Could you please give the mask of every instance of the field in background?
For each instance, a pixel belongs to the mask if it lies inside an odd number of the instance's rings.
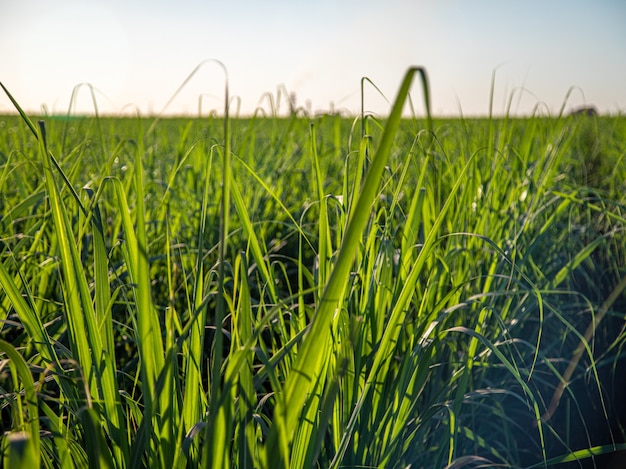
[[[624,389],[626,295],[626,118],[595,116],[436,120],[398,119],[392,114],[388,120],[343,118],[338,116],[239,119],[43,118],[43,124],[16,116],[0,117],[0,320],[0,395],[4,467],[41,463],[44,467],[198,467],[476,467],[482,463],[516,466],[601,467],[615,450],[626,449]]]

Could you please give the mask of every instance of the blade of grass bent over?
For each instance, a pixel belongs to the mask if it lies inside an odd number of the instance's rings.
[[[55,167],[59,172],[63,180],[65,185],[69,190],[83,213],[88,214],[82,203],[78,194],[61,168],[56,158],[46,149],[49,157]],[[39,140],[40,136],[37,129],[32,121],[17,102],[4,85],[0,81],[0,86],[5,92],[35,137]]]

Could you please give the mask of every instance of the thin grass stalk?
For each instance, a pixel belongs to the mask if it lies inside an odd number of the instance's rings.
[[[177,269],[172,256],[172,248],[169,209],[166,218],[166,242],[167,276],[169,304],[165,309],[165,319],[164,323],[165,329],[165,362],[164,369],[161,374],[164,390],[160,392],[170,392],[173,397],[170,402],[170,407],[162,411],[164,418],[172,421],[172,431],[173,459],[171,464],[173,468],[180,467],[187,461],[186,456],[182,449],[183,439],[185,427],[182,412],[183,381],[179,377],[181,372],[178,363],[178,349],[176,341],[176,335],[180,328],[174,301],[175,293],[174,281],[177,276]]]
[[[66,147],[66,143],[69,126],[69,121],[77,99],[78,93],[82,87],[86,86],[88,88],[92,102],[98,134],[100,147],[102,155],[107,155],[108,151],[100,117],[99,109],[96,97],[96,90],[92,84],[88,83],[80,83],[73,88],[71,95],[61,142],[61,151],[64,152]]]
[[[200,224],[198,228],[198,251],[196,259],[196,276],[193,288],[192,312],[190,320],[192,324],[188,342],[189,346],[186,352],[185,382],[183,406],[183,417],[186,429],[189,431],[202,420],[208,405],[202,383],[202,359],[204,347],[205,330],[207,311],[204,305],[204,264],[203,260],[204,246],[204,237],[210,193],[210,180],[212,172],[213,155],[215,147],[211,147],[204,179],[204,188],[201,206]],[[198,446],[194,443],[194,449],[189,456],[190,464],[198,464],[200,455]]]
[[[164,349],[164,363],[159,375],[156,388],[157,395],[161,397],[159,401],[159,421],[162,431],[159,437],[159,444],[163,449],[161,458],[167,466],[173,467],[174,462],[180,457],[180,442],[179,438],[181,434],[182,422],[179,397],[182,390],[178,379],[179,375],[177,363],[177,350],[174,346],[174,337],[173,312],[166,307],[164,317],[165,336],[161,338]],[[168,227],[166,227],[166,242],[169,238]],[[166,255],[169,256],[169,242],[166,246],[167,251]]]
[[[87,211],[83,205],[78,194],[64,172],[63,172],[57,159],[50,152],[48,156],[54,166],[58,171],[63,180],[65,186],[70,191],[78,206],[85,215],[87,215]],[[0,87],[2,87],[5,92],[34,136],[38,140],[40,139],[40,135],[36,127],[32,121],[19,105],[17,102],[4,85],[0,81]]]
[[[461,408],[466,394],[472,390],[470,380],[479,342],[476,337],[471,337],[465,359],[465,363],[457,388],[455,397],[452,404],[453,411],[458,416],[461,412]],[[482,308],[478,316],[478,319],[474,331],[478,334],[482,334],[488,316],[491,311],[487,308]],[[447,464],[451,464],[455,457],[455,446],[456,438],[451,441],[449,457]],[[461,422],[459,421],[457,426],[453,425],[451,420],[450,425],[451,434],[455,435],[461,432]]]
[[[238,161],[248,173],[250,175],[259,183],[262,188],[280,208],[282,213],[285,215],[292,224],[294,229],[295,229],[310,248],[314,249],[313,243],[308,235],[302,228],[302,222],[297,222],[290,210],[285,206],[284,202],[280,199],[280,195],[265,181],[261,177],[248,163],[239,158]],[[231,155],[236,158],[236,154]]]
[[[248,283],[248,267],[245,253],[241,252],[239,258],[239,269],[235,269],[239,274],[239,283],[235,278],[235,285],[240,285],[237,294],[238,302],[233,315],[233,342],[241,353],[245,354],[245,362],[237,374],[238,382],[237,387],[238,391],[237,402],[237,423],[238,427],[236,448],[238,457],[237,462],[240,469],[258,467],[258,458],[256,436],[256,425],[254,419],[254,414],[256,410],[257,398],[253,377],[253,364],[254,352],[253,348],[256,342],[253,332],[253,320],[252,305]]]
[[[274,278],[267,264],[267,249],[263,247],[256,233],[248,212],[242,193],[236,180],[232,178],[231,183],[231,193],[234,206],[245,234],[248,241],[249,249],[264,282],[272,304],[278,303],[278,296],[276,289]]]
[[[322,296],[328,277],[331,267],[331,257],[332,253],[330,228],[328,218],[328,209],[323,187],[324,176],[321,171],[319,161],[319,156],[317,152],[316,131],[315,125],[311,124],[310,129],[311,154],[316,184],[316,189],[319,207],[318,232],[318,252],[317,257],[318,269],[318,280],[319,290],[317,295],[318,299]]]
[[[521,375],[516,365],[506,358],[504,354],[490,341],[484,336],[469,328],[461,326],[457,326],[442,332],[443,335],[450,333],[463,333],[479,341],[496,356],[498,360],[515,379],[522,389],[527,397],[530,401],[536,422],[538,422],[538,429],[540,440],[543,460],[547,460],[545,442],[545,437],[543,431],[543,426],[541,423],[541,414],[539,408],[538,402],[528,384],[528,378]]]
[[[227,240],[229,231],[231,184],[232,179],[231,170],[231,151],[229,109],[228,76],[225,67],[218,62],[223,68],[225,76],[223,131],[224,136],[222,162],[222,185],[220,211],[220,220],[218,246],[218,283],[217,302],[215,316],[215,338],[212,349],[211,366],[209,374],[210,378],[209,412],[206,436],[207,442],[203,456],[203,466],[219,468],[230,466],[230,429],[229,404],[222,405],[221,378],[223,355],[223,341],[222,325],[226,312],[226,293],[225,289]]]
[[[156,418],[158,407],[155,390],[159,374],[163,368],[164,356],[155,351],[155,347],[162,345],[160,331],[160,325],[150,298],[148,263],[146,250],[139,247],[145,245],[145,225],[143,232],[143,243],[139,242],[137,233],[131,217],[131,211],[127,201],[125,189],[121,181],[115,177],[107,180],[112,186],[117,199],[117,206],[120,217],[125,239],[123,246],[126,267],[130,276],[130,280],[134,286],[133,293],[135,297],[134,312],[131,316],[135,331],[140,363],[139,372],[142,390],[143,411],[137,410],[138,419],[141,423],[136,435],[132,442],[130,464],[134,466],[140,465],[144,456],[149,461],[155,462],[159,454],[155,448],[151,448],[150,442],[155,432],[160,431]],[[143,219],[143,215],[136,214],[137,226]],[[143,184],[140,178],[140,186],[139,191],[143,192]],[[161,358],[160,366],[155,362]],[[133,178],[138,179],[136,173]],[[156,337],[150,336],[160,334]]]
[[[124,424],[124,416],[116,378],[115,349],[113,331],[111,287],[109,283],[109,265],[106,251],[101,213],[98,207],[95,203],[92,210],[93,215],[91,222],[93,239],[94,267],[94,308],[98,329],[98,333],[102,339],[102,350],[101,361],[107,365],[103,371],[109,371],[104,378],[108,382],[103,390],[104,404],[108,418],[106,422],[107,430],[114,444],[113,449],[117,465],[121,466],[130,457],[128,441]]]
[[[562,376],[558,386],[554,393],[550,403],[547,409],[541,418],[544,422],[550,420],[559,405],[562,396],[582,356],[585,351],[591,355],[591,351],[588,344],[594,335],[596,329],[608,311],[624,290],[626,290],[626,277],[625,275],[612,291],[593,317],[578,345],[574,351],[566,369]],[[600,388],[600,395],[602,400],[602,391]],[[603,401],[602,403],[603,409],[606,409]]]
[[[366,122],[365,103],[365,82],[369,83],[385,100],[387,103],[391,104],[388,100],[384,94],[372,80],[367,77],[362,77],[360,82],[361,100],[361,138],[365,138],[368,133]],[[365,155],[369,157],[369,154]]]
[[[355,171],[355,179],[352,185],[352,192],[348,200],[347,207],[348,216],[355,212],[354,211],[362,186],[362,178],[364,174],[365,163],[369,153],[369,147],[371,143],[371,136],[365,136],[360,141],[359,149],[357,153],[357,163]],[[351,220],[347,217],[347,224]]]
[[[136,324],[137,338],[141,361],[141,372],[144,403],[146,410],[144,417],[146,423],[154,419],[154,427],[147,433],[162,436],[162,441],[173,441],[170,437],[172,432],[171,423],[166,420],[159,422],[158,412],[168,408],[173,397],[166,392],[158,396],[155,392],[156,384],[160,374],[164,367],[164,353],[162,339],[162,333],[159,316],[152,302],[150,268],[148,258],[148,245],[146,232],[144,183],[143,164],[142,159],[145,152],[143,146],[143,139],[139,139],[135,154],[134,177],[134,185],[136,197],[135,218],[135,224],[134,229],[136,234],[133,245],[129,247],[134,250],[133,260],[135,268],[134,289],[136,305]],[[173,459],[172,449],[166,445],[159,445],[159,448],[154,448],[154,453],[159,459],[162,465]]]

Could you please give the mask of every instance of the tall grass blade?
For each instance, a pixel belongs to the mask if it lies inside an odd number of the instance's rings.
[[[203,456],[203,466],[219,468],[229,466],[230,416],[232,411],[230,402],[226,402],[225,396],[229,396],[229,392],[223,395],[220,385],[224,351],[223,352],[224,339],[222,329],[227,307],[225,286],[226,282],[227,245],[229,232],[229,224],[231,205],[231,145],[230,134],[228,76],[224,65],[217,62],[223,68],[225,76],[223,130],[222,179],[218,249],[218,284],[217,301],[214,324],[215,330],[215,338],[212,345],[212,353],[209,374],[210,379],[209,414],[206,435],[207,442]]]
[[[239,287],[237,296],[238,302],[233,312],[233,342],[237,348],[245,357],[245,361],[236,374],[238,382],[237,391],[237,413],[236,420],[238,429],[236,433],[238,453],[237,465],[241,468],[249,468],[258,467],[258,461],[256,435],[256,427],[254,419],[254,414],[256,410],[257,398],[256,391],[254,387],[254,374],[253,362],[256,339],[253,332],[253,321],[252,302],[248,282],[248,267],[245,253],[241,253],[239,257],[239,282],[235,282]]]
[[[141,436],[133,442],[131,461],[135,465],[145,452],[151,455],[149,459],[160,457],[173,460],[172,447],[146,448],[153,433],[162,435],[165,441],[173,443],[171,422],[164,422],[162,427],[157,416],[160,409],[169,409],[174,398],[169,392],[156,393],[157,382],[164,369],[165,361],[160,320],[152,302],[143,205],[143,178],[140,152],[134,160],[136,164],[134,178],[137,195],[136,224],[133,223],[124,187],[119,179],[113,178],[108,180],[113,187],[117,200],[117,206],[121,219],[125,240],[123,248],[126,258],[126,264],[134,290],[135,302],[135,315],[132,319],[137,336],[140,364],[140,370],[144,408],[142,426],[139,431]]]
[[[402,83],[365,181],[344,237],[335,265],[311,323],[309,332],[304,340],[290,374],[285,383],[281,398],[277,400],[275,415],[263,462],[265,467],[288,467],[290,458],[289,448],[306,402],[318,384],[327,357],[331,320],[344,293],[349,276],[351,266],[374,200],[401,120],[402,109],[416,72],[420,73],[426,83],[425,69],[419,68],[410,68],[407,72]]]
[[[203,260],[204,234],[206,229],[207,215],[210,193],[210,179],[212,172],[212,165],[214,148],[212,147],[210,152],[205,175],[204,188],[201,206],[201,215],[198,233],[198,252],[196,260],[196,278],[193,290],[193,313],[190,321],[193,321],[189,336],[185,370],[185,384],[183,406],[183,417],[186,428],[188,432],[201,421],[208,405],[202,380],[202,359],[204,347],[206,316],[206,308],[203,304],[204,298],[204,264]],[[197,446],[189,457],[190,464],[199,464],[199,454]]]
[[[111,332],[112,326],[109,309],[109,298],[105,292],[109,291],[106,255],[103,251],[102,226],[98,226],[99,217],[92,218],[94,231],[96,267],[98,285],[97,312],[93,302],[77,244],[73,237],[71,226],[65,205],[62,200],[51,170],[50,153],[47,148],[45,128],[43,122],[40,122],[40,148],[44,163],[47,191],[60,252],[65,284],[64,293],[67,306],[66,314],[70,333],[71,350],[75,354],[87,380],[87,385],[93,398],[103,402],[106,416],[107,428],[117,447],[116,456],[120,462],[128,455],[125,437],[117,383]],[[104,328],[109,328],[109,332],[102,333]]]

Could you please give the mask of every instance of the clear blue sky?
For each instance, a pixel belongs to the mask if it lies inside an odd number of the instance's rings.
[[[496,70],[494,112],[502,113],[513,95],[513,111],[526,114],[541,102],[542,109],[557,113],[570,86],[576,86],[567,108],[593,103],[601,112],[626,113],[626,3],[622,0],[571,1],[533,0],[524,2],[500,0],[322,0],[315,2],[296,0],[207,0],[54,0],[0,0],[0,79],[27,110],[38,111],[44,103],[51,112],[66,113],[74,85],[87,81],[101,91],[98,98],[101,111],[118,112],[131,102],[143,113],[159,112],[196,65],[208,58],[221,60],[229,71],[231,95],[241,96],[241,112],[252,112],[266,92],[275,93],[279,84],[296,93],[299,105],[309,101],[312,110],[329,110],[330,103],[355,113],[360,109],[360,77],[367,76],[392,100],[408,65],[425,65],[431,80],[433,110],[440,115],[478,115],[487,113],[492,72]],[[197,112],[199,95],[203,95],[204,109],[221,107],[223,79],[218,66],[206,64],[168,109],[172,112]],[[387,113],[389,105],[370,88],[366,92],[366,108],[372,112]],[[77,107],[84,110],[92,107],[85,88],[79,93]],[[0,95],[0,113],[13,110],[9,100]],[[421,93],[416,86],[412,95],[418,111],[422,109]]]

